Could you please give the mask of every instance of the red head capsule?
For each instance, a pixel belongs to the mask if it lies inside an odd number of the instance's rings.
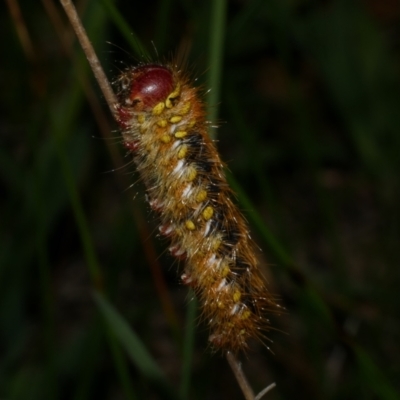
[[[150,109],[160,102],[164,101],[174,88],[173,77],[171,71],[167,68],[162,66],[149,64],[151,65],[143,65],[126,72],[121,79],[120,84],[121,86],[119,95],[121,107],[133,107],[137,111],[144,111]]]

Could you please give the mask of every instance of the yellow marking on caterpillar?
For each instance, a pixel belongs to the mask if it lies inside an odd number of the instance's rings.
[[[239,302],[241,298],[241,294],[240,291],[236,290],[233,296],[233,299],[235,303]]]
[[[171,140],[171,136],[167,134],[166,134],[162,136],[160,140],[164,143],[169,143]]]
[[[161,127],[166,127],[168,123],[168,121],[164,119],[160,120],[157,122],[157,124],[160,128]]]
[[[194,180],[197,176],[197,170],[193,167],[189,167],[188,170],[188,172],[186,176],[186,180],[190,182]]]
[[[188,128],[192,128],[196,123],[196,121],[197,120],[193,119],[188,123]]]
[[[222,302],[218,302],[218,308],[223,309],[224,308],[224,304]]]
[[[203,211],[202,214],[203,218],[207,221],[213,216],[214,211],[212,207],[211,206],[207,206]]]
[[[182,115],[184,115],[188,113],[191,107],[191,103],[190,102],[186,102],[186,104],[185,102],[179,112]]]
[[[141,124],[143,124],[144,123],[146,119],[144,114],[139,114],[137,117],[138,122]]]
[[[179,148],[178,155],[177,154],[178,158],[179,159],[184,159],[187,154],[188,150],[188,146],[187,145],[183,145]]]
[[[170,118],[169,122],[173,123],[177,123],[181,121],[182,120],[182,116],[174,116]]]
[[[194,228],[196,228],[194,223],[192,222],[194,221],[188,220],[185,223],[185,225],[187,229],[192,231],[196,229]]]
[[[199,191],[196,197],[196,201],[199,202],[203,202],[207,197],[207,191],[203,189]]]
[[[174,136],[177,138],[182,138],[186,136],[187,134],[187,132],[185,131],[177,131]]]
[[[162,102],[159,103],[155,106],[154,107],[152,110],[152,114],[155,115],[160,115],[163,111],[165,107],[165,104]]]
[[[221,273],[221,277],[225,277],[230,273],[230,269],[228,265],[225,265],[222,270]]]
[[[217,238],[213,241],[212,245],[212,249],[215,251],[219,249],[217,248],[219,248],[221,244],[221,240],[218,238]]]
[[[241,319],[244,320],[250,317],[251,313],[251,312],[247,310],[243,312],[240,316]]]
[[[172,108],[173,106],[173,102],[172,104],[171,99],[173,99],[177,98],[180,94],[180,85],[179,82],[176,88],[167,98],[165,102],[165,104],[167,108]]]

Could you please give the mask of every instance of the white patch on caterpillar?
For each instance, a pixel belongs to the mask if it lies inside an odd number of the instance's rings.
[[[203,237],[206,237],[210,231],[211,225],[212,225],[212,221],[211,219],[206,223],[205,228],[203,232]]]
[[[191,277],[192,276],[186,273],[183,273],[181,276],[182,283],[186,284],[184,285],[189,285],[193,282],[193,278]]]
[[[151,199],[153,200],[148,200],[148,202],[153,211],[160,211],[162,210],[164,206],[164,202],[161,201],[157,199]]]
[[[174,225],[170,224],[171,225],[164,224],[166,225],[160,225],[159,228],[160,233],[164,236],[169,236],[174,230]]]
[[[239,310],[240,306],[237,304],[235,304],[232,308],[230,314],[232,315],[236,314]]]
[[[171,150],[174,150],[179,147],[180,143],[181,144],[179,140],[178,140],[176,141],[175,141],[171,147]]]
[[[211,268],[215,266],[216,257],[215,254],[213,254],[207,259],[206,266],[209,268]]]
[[[173,256],[179,257],[185,254],[186,252],[186,250],[176,245],[170,247],[169,250]]]
[[[191,193],[193,192],[193,188],[191,183],[190,183],[186,185],[182,193],[182,197],[186,198],[190,197]]]
[[[226,280],[224,277],[218,286],[217,289],[217,291],[220,291],[227,286]]]
[[[183,160],[179,160],[176,165],[172,172],[172,174],[176,175],[177,174],[180,172],[182,172],[182,170],[185,164],[185,161]]]

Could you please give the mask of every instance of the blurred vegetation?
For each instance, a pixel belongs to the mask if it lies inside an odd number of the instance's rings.
[[[211,112],[219,120],[218,146],[230,170],[229,176],[256,240],[264,252],[259,256],[272,290],[279,295],[288,314],[271,318],[276,331],[269,332],[271,352],[259,343],[252,343],[251,350],[243,359],[245,370],[256,392],[275,380],[277,386],[266,399],[399,399],[400,353],[399,183],[400,159],[400,3],[395,0],[238,0],[224,1],[165,0],[140,2],[79,0],[78,11],[110,79],[126,66],[147,58],[166,59],[188,47],[188,68],[206,90],[211,87]],[[198,323],[199,314],[192,296],[180,282],[177,263],[165,253],[166,243],[156,237],[156,221],[145,205],[143,188],[121,144],[119,134],[59,4],[50,0],[29,3],[10,0],[1,4],[0,25],[1,134],[0,163],[1,216],[0,247],[0,398],[9,400],[84,399],[239,399],[243,398],[224,358],[207,348],[207,327]]]

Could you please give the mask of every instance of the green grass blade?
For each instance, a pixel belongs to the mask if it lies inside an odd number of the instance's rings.
[[[130,328],[128,324],[107,300],[98,292],[94,294],[94,298],[100,310],[113,333],[117,338],[133,363],[147,379],[153,383],[155,388],[165,396],[164,398],[173,399],[179,398],[177,394],[175,394],[164,375],[134,331]]]
[[[142,58],[149,59],[149,54],[145,46],[141,42],[139,38],[132,29],[127,23],[124,18],[118,10],[114,5],[112,1],[108,0],[101,0],[108,13],[111,19],[117,27],[120,32],[124,37],[127,42],[135,52],[138,57]]]
[[[385,376],[381,369],[377,367],[373,361],[370,357],[361,347],[355,346],[354,349],[356,358],[361,376],[362,381],[368,383],[368,387],[372,389],[376,394],[378,399],[387,400],[398,400],[400,395],[392,386]]]
[[[182,378],[180,392],[183,399],[189,399],[189,393],[191,373],[192,369],[193,357],[194,340],[196,327],[196,314],[198,306],[198,302],[195,296],[193,291],[190,291],[188,297],[191,299],[187,307],[186,327],[184,340],[183,353]]]
[[[223,49],[225,33],[227,0],[216,0],[212,2],[211,17],[211,22],[209,36],[209,60],[208,87],[211,89],[208,95],[208,104],[207,117],[210,121],[215,122],[218,116],[218,104],[220,100],[220,93],[223,53]]]

